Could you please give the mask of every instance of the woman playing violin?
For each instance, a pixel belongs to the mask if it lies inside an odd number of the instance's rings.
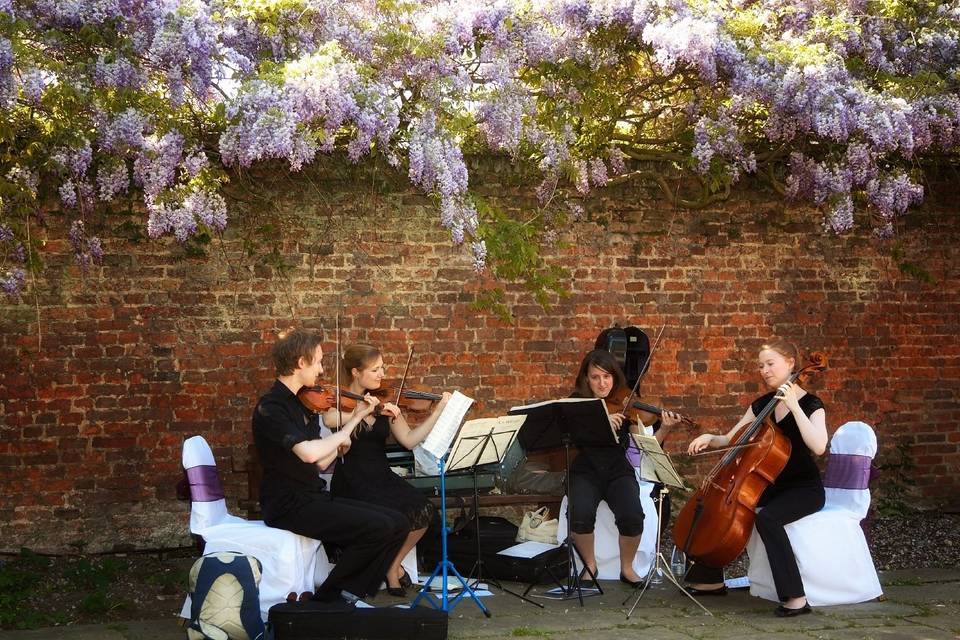
[[[380,401],[368,393],[380,388],[385,374],[384,362],[377,347],[366,344],[354,344],[344,350],[341,365],[341,373],[348,382],[348,390],[357,396],[365,396],[366,401],[350,412],[344,412],[340,420],[348,425],[357,415],[361,416],[360,426],[355,431],[356,437],[342,463],[335,467],[331,488],[334,496],[349,498],[384,506],[401,511],[409,521],[411,530],[387,571],[385,577],[390,595],[405,596],[405,587],[412,583],[401,565],[401,561],[425,533],[432,515],[432,506],[429,500],[390,470],[385,451],[387,438],[391,435],[404,447],[411,449],[426,438],[450,397],[450,393],[444,393],[431,414],[417,427],[411,429],[397,404]],[[324,414],[324,423],[330,427],[337,425],[337,408],[332,408]],[[379,408],[379,416],[366,407]]]
[[[761,377],[771,391],[752,402],[739,422],[725,435],[702,434],[693,440],[687,449],[690,454],[699,453],[709,448],[721,448],[729,445],[734,434],[742,427],[753,422],[757,414],[774,398],[780,401],[772,415],[777,426],[791,441],[790,456],[783,470],[760,497],[755,525],[765,547],[781,605],[774,611],[778,616],[787,617],[810,612],[796,560],[783,526],[822,509],[824,502],[824,488],[814,458],[823,454],[828,441],[824,406],[820,398],[788,380],[800,359],[795,345],[783,340],[773,340],[763,345],[759,351],[758,364]],[[685,576],[694,595],[722,595],[726,593],[722,568],[712,568],[696,563]]]
[[[641,433],[639,425],[633,424],[620,412],[609,415],[611,428],[619,433],[620,445],[607,447],[597,446],[582,447],[580,453],[570,467],[569,499],[572,506],[570,524],[573,540],[591,576],[596,576],[597,566],[594,548],[594,531],[597,509],[601,500],[605,500],[614,514],[619,534],[620,581],[636,586],[641,580],[633,568],[633,561],[640,543],[643,527],[644,515],[640,500],[640,490],[633,468],[625,455],[625,448],[629,439],[627,432]],[[595,350],[588,353],[581,363],[572,397],[601,398],[616,397],[626,389],[625,377],[614,356],[606,350]],[[681,420],[674,412],[663,411],[661,417],[664,426],[672,426]]]

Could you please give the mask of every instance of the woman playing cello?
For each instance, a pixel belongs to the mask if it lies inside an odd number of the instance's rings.
[[[741,427],[750,424],[773,398],[780,400],[771,415],[777,427],[791,442],[790,455],[782,471],[760,496],[755,525],[765,547],[781,605],[775,611],[777,616],[788,617],[810,612],[797,564],[784,525],[820,510],[824,504],[824,488],[814,457],[824,454],[828,440],[824,405],[818,397],[789,380],[799,360],[795,345],[783,340],[773,340],[760,347],[758,362],[760,375],[767,387],[774,390],[754,400],[739,422],[725,435],[701,434],[690,443],[687,453],[696,454],[710,448],[722,448],[731,444],[731,439]],[[697,561],[688,572],[686,578],[693,595],[722,595],[726,593],[722,567],[708,567]]]

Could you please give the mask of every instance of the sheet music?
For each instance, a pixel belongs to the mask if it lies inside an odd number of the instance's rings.
[[[438,418],[433,428],[420,446],[436,457],[441,458],[445,455],[458,431],[465,415],[474,401],[474,400],[455,390]]]
[[[493,418],[482,418],[466,421],[459,430],[459,439],[452,449],[447,461],[447,470],[452,470],[486,464],[499,463],[514,440],[520,427],[527,418],[525,415],[503,416]]]
[[[642,479],[652,482],[659,482],[681,488],[685,488],[683,481],[675,470],[669,457],[662,449],[654,436],[631,433],[630,434],[637,446],[643,454],[640,471]]]

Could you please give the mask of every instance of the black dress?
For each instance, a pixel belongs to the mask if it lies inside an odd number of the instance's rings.
[[[390,469],[386,454],[386,441],[390,433],[389,418],[381,414],[369,428],[364,425],[358,426],[355,432],[357,436],[341,463],[337,463],[332,480],[331,489],[333,495],[367,502],[395,509],[407,516],[412,530],[428,527],[434,509],[428,499]]]

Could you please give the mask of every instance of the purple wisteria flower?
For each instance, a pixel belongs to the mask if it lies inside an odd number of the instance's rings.
[[[198,231],[200,223],[211,229],[219,231],[225,228],[227,221],[227,204],[221,195],[203,189],[197,188],[190,191],[179,205],[168,203],[156,203],[148,204],[149,215],[147,228],[149,236],[154,238],[171,233],[181,242],[185,242]]]
[[[15,301],[25,289],[26,281],[26,270],[16,267],[0,273],[0,287],[10,301]]]
[[[579,220],[583,210],[567,210],[568,198],[588,195],[645,158],[699,174],[708,192],[754,171],[794,198],[821,207],[827,230],[843,233],[861,219],[891,233],[895,219],[923,198],[920,173],[928,157],[956,156],[960,143],[960,9],[953,3],[906,3],[895,12],[878,14],[867,0],[848,0],[831,12],[814,0],[703,2],[688,0],[469,0],[379,4],[366,1],[238,2],[223,0],[34,0],[15,4],[0,0],[0,15],[9,27],[0,38],[0,109],[27,145],[39,150],[1,168],[21,201],[36,200],[40,178],[87,221],[97,205],[133,188],[141,190],[151,236],[170,234],[184,242],[201,229],[221,230],[228,219],[217,162],[230,169],[278,159],[294,172],[313,162],[320,151],[357,163],[374,154],[405,172],[411,184],[437,202],[439,219],[456,243],[466,243],[477,266],[499,251],[482,243],[465,155],[493,151],[537,172],[537,239],[560,237],[559,225]],[[77,252],[85,265],[94,264],[102,244],[79,227]]]
[[[104,255],[100,238],[93,236],[87,234],[83,220],[77,219],[72,224],[68,236],[69,240],[74,251],[76,264],[85,272],[93,265],[102,265]]]
[[[156,198],[164,189],[174,184],[183,155],[184,137],[178,132],[172,131],[165,134],[158,139],[154,138],[144,140],[142,149],[137,155],[134,165],[134,177],[138,184],[142,186],[148,199]]]
[[[130,182],[128,169],[125,163],[121,162],[114,163],[102,165],[97,172],[97,177],[98,195],[101,200],[106,201],[111,201],[117,194],[127,192]]]

